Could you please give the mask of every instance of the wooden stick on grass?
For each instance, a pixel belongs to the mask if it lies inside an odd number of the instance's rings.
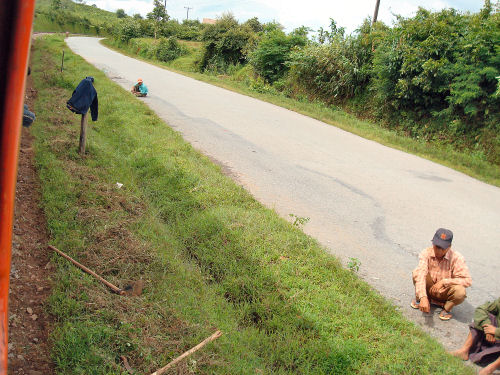
[[[126,292],[117,287],[106,280],[88,268],[79,263],[70,257],[66,254],[51,245],[48,245],[48,247],[70,261],[85,272],[93,276],[98,280],[105,284],[107,286],[114,292],[120,295],[126,294],[124,293]]]
[[[127,357],[123,356],[120,356],[120,358],[122,361],[124,366],[128,373],[133,374],[134,372],[134,371],[128,362],[128,361]]]
[[[164,367],[158,370],[151,374],[152,375],[161,375],[165,373],[168,369],[172,367],[186,357],[190,355],[198,350],[210,342],[213,341],[222,335],[222,332],[218,330],[214,334],[207,338],[199,344],[184,353],[172,361]]]

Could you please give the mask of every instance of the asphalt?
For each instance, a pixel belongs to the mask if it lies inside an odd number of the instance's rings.
[[[197,149],[217,162],[258,200],[290,220],[289,214],[311,218],[303,229],[322,243],[327,251],[338,256],[346,264],[351,257],[360,261],[359,275],[397,306],[408,317],[440,341],[448,349],[458,348],[465,339],[475,306],[500,296],[500,189],[438,164],[382,145],[286,109],[195,80],[120,54],[101,45],[95,37],[69,37],[67,42],[71,49],[101,70],[128,91],[138,77],[142,78],[149,89],[149,96],[141,99]],[[439,321],[436,309],[429,316],[408,307],[413,294],[411,271],[417,266],[419,252],[430,245],[433,234],[438,227],[450,228],[454,233],[453,248],[464,255],[473,279],[466,301],[454,310],[454,319],[447,322]]]

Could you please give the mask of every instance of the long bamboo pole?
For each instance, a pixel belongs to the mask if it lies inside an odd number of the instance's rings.
[[[51,245],[48,246],[48,247],[70,261],[78,267],[80,268],[87,273],[93,276],[98,280],[105,284],[107,286],[114,292],[120,295],[124,295],[125,291],[117,287],[106,280],[88,268],[76,261],[72,258],[63,252]]]
[[[199,344],[184,353],[172,361],[164,367],[158,370],[151,374],[152,375],[161,375],[165,373],[168,369],[172,367],[186,357],[197,351],[210,342],[213,341],[222,335],[222,332],[218,330],[214,334],[207,338]]]

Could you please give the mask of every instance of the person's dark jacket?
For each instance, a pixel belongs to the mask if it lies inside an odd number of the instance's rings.
[[[72,111],[79,114],[86,114],[90,106],[92,121],[97,121],[98,115],[98,100],[97,93],[93,85],[94,80],[93,77],[87,77],[82,80],[73,92],[72,96],[67,102],[67,107]]]

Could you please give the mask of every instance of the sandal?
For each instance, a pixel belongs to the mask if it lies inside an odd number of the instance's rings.
[[[440,313],[439,316],[440,319],[444,321],[446,321],[450,320],[453,316],[450,312],[447,311],[443,308]]]
[[[420,301],[418,301],[415,299],[413,299],[410,304],[410,306],[414,309],[419,309],[419,307]]]

